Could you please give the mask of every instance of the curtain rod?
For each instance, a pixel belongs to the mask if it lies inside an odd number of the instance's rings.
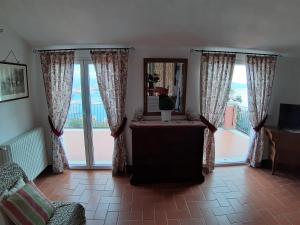
[[[72,48],[58,49],[60,48],[56,49],[33,49],[34,54],[35,53],[42,52],[59,51],[72,51],[89,50],[118,50],[125,49],[129,50],[133,50],[136,48],[132,47],[123,47],[125,48],[117,47],[113,48],[115,47],[108,48],[110,47],[97,47],[99,48],[95,47],[97,48]]]
[[[205,52],[209,53],[209,52],[213,53],[217,53],[234,54],[242,54],[253,55],[270,56],[278,57],[282,56],[279,54],[275,54],[259,53],[248,52],[230,51],[222,51],[210,50],[206,50],[190,49],[193,51],[205,53]]]

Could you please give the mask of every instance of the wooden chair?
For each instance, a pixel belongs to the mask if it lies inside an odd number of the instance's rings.
[[[273,136],[271,130],[267,128],[266,127],[265,131],[269,141],[269,156],[272,161],[272,175],[274,175],[275,174],[276,166],[278,155],[278,153],[276,149],[276,145],[274,139],[273,141]]]

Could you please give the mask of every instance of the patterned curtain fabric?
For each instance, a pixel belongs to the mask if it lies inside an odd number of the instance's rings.
[[[96,73],[99,89],[104,106],[107,114],[108,120],[112,135],[115,139],[114,140],[113,165],[113,175],[117,175],[119,173],[125,172],[126,166],[127,155],[125,138],[125,134],[122,132],[126,123],[125,108],[126,91],[127,81],[128,57],[128,50],[123,49],[121,50],[91,51],[91,57],[95,67]]]
[[[205,130],[204,143],[204,164],[205,172],[207,173],[211,172],[214,168],[215,156],[215,148],[214,133],[221,124],[223,120],[224,113],[229,96],[230,88],[233,72],[235,61],[235,55],[233,54],[207,53],[203,53],[201,57],[201,67],[200,71],[201,75],[200,80],[200,88],[201,108],[200,112],[202,121],[209,127]]]
[[[259,56],[247,55],[247,65],[246,65],[248,93],[248,104],[251,124],[254,129],[255,134],[252,138],[247,159],[251,166],[255,167],[259,166],[262,159],[264,143],[264,130],[263,126],[266,120],[270,99],[273,82],[275,74],[275,70],[277,58],[269,56]]]
[[[41,63],[45,89],[49,115],[48,118],[51,129],[52,158],[53,162],[53,171],[56,173],[60,173],[64,171],[64,168],[68,167],[68,164],[65,153],[61,138],[60,138],[63,133],[63,129],[67,116],[70,104],[71,99],[73,79],[74,61],[74,51],[69,51],[65,52],[45,52],[40,54]]]

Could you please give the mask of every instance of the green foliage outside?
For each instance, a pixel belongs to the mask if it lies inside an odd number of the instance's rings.
[[[232,100],[240,103],[242,103],[242,97],[241,96],[237,96]]]
[[[242,97],[240,95],[236,95],[236,93],[234,89],[231,89],[229,95],[229,99],[230,101],[235,103],[237,110],[237,114],[236,129],[248,135],[250,134],[251,124],[250,126],[249,116],[248,108],[241,106],[242,101]]]
[[[244,109],[240,106],[238,104],[237,109],[237,129],[243,132],[244,133],[249,135],[250,133],[250,128],[251,128],[249,120],[249,115],[248,110]]]

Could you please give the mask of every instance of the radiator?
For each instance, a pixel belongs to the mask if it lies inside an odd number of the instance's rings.
[[[42,128],[37,128],[21,135],[5,143],[0,146],[0,165],[9,162],[14,162],[20,165],[25,172],[29,179],[32,180],[36,178],[48,165],[43,130]]]

